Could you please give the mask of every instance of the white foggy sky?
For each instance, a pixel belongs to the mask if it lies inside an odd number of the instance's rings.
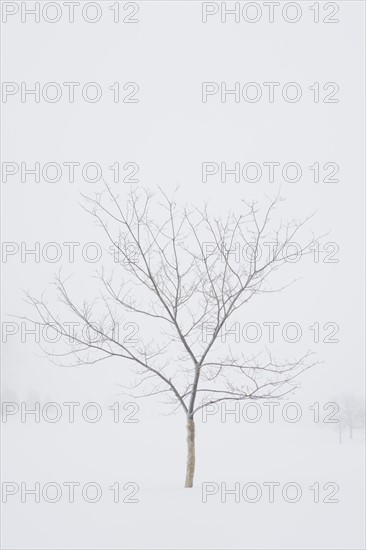
[[[361,2],[343,3],[341,23],[334,25],[312,25],[304,18],[298,23],[222,24],[216,19],[202,25],[200,2],[143,2],[139,25],[114,25],[104,17],[95,27],[84,22],[48,24],[22,24],[15,18],[3,27],[3,80],[33,82],[98,81],[105,94],[98,104],[88,104],[79,99],[72,105],[63,100],[56,104],[22,102],[12,96],[3,107],[4,132],[3,161],[34,163],[77,161],[83,164],[94,160],[105,169],[115,161],[139,163],[140,184],[152,189],[159,186],[168,191],[180,185],[179,200],[201,204],[209,199],[214,211],[225,211],[236,206],[242,197],[262,200],[265,194],[275,195],[279,180],[272,184],[262,181],[256,184],[210,181],[201,183],[201,162],[219,162],[298,162],[305,169],[315,162],[335,161],[340,165],[340,182],[336,184],[312,183],[309,172],[298,184],[282,183],[282,194],[289,199],[280,205],[286,217],[303,217],[317,209],[312,227],[318,235],[330,231],[326,240],[340,244],[339,263],[326,265],[305,261],[298,264],[299,283],[280,294],[268,296],[241,312],[240,321],[264,320],[295,321],[308,326],[314,322],[336,321],[340,326],[340,344],[315,346],[325,364],[303,378],[304,391],[327,394],[346,388],[359,388],[363,378],[362,349],[363,213],[364,179],[360,153],[363,146],[363,78]],[[3,241],[32,242],[100,241],[102,236],[79,206],[80,192],[97,192],[98,186],[81,181],[36,184],[30,178],[23,184],[16,175],[3,186]],[[336,81],[340,85],[339,104],[313,104],[310,95],[294,105],[279,99],[273,105],[264,100],[255,104],[230,102],[220,103],[216,97],[201,103],[201,83],[205,81],[250,82],[299,82],[305,90],[314,82]],[[35,264],[32,258],[22,265],[18,255],[2,265],[7,290],[4,296],[4,313],[24,314],[20,288],[41,292],[61,265],[65,274],[82,270],[86,277],[94,268],[93,264],[70,265],[66,262]],[[49,369],[46,361],[35,358],[32,343],[19,346],[14,336],[7,350],[6,380],[25,389],[35,384],[50,390],[56,379],[61,388],[66,374]],[[140,86],[140,104],[114,104],[107,89],[114,82],[136,81]],[[95,368],[95,376],[110,384],[123,373],[107,366]],[[80,292],[85,287],[80,275]],[[120,183],[121,194],[128,187]]]

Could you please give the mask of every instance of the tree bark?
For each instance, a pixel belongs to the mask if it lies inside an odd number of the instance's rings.
[[[185,488],[193,488],[193,483],[195,467],[195,426],[193,418],[188,418],[187,423],[187,462],[186,471]]]

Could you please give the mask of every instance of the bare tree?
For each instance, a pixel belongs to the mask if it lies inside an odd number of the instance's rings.
[[[352,439],[353,437],[354,430],[363,428],[365,424],[365,405],[363,400],[351,393],[343,393],[333,400],[338,404],[339,409],[336,417],[338,421],[339,441],[341,444],[342,440],[342,433],[345,428],[348,428],[349,438]]]
[[[229,400],[233,401],[280,398],[293,390],[300,374],[315,364],[311,351],[299,358],[278,362],[267,352],[265,359],[258,355],[251,357],[237,354],[231,350],[220,356],[219,336],[226,322],[251,299],[258,295],[283,289],[289,285],[272,287],[276,271],[294,259],[294,254],[302,256],[310,252],[315,240],[313,236],[301,245],[293,246],[308,219],[272,222],[276,204],[282,199],[278,196],[261,211],[256,204],[242,201],[242,214],[228,213],[223,219],[210,215],[207,206],[201,210],[191,205],[179,207],[161,191],[159,201],[153,200],[153,195],[145,190],[133,190],[124,204],[106,183],[106,190],[95,198],[85,197],[85,208],[94,218],[111,244],[116,266],[108,275],[103,269],[98,274],[102,289],[100,298],[80,303],[72,298],[61,275],[56,278],[58,300],[88,331],[76,329],[71,337],[62,322],[59,307],[56,313],[42,296],[40,300],[28,294],[29,302],[37,309],[42,325],[55,329],[69,347],[65,353],[46,352],[60,365],[67,366],[94,364],[109,358],[118,358],[135,365],[139,381],[130,388],[135,398],[158,395],[175,410],[181,409],[186,416],[188,448],[185,487],[192,487],[195,468],[195,414],[209,405]],[[159,324],[161,335],[158,343],[152,340],[130,344],[120,340],[111,328],[121,323],[121,313],[131,316],[143,316]],[[238,260],[237,245],[247,253]],[[209,327],[209,338],[203,338],[203,327]],[[137,396],[138,387],[144,390]]]

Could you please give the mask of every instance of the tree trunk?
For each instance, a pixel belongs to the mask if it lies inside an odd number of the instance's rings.
[[[195,467],[195,426],[193,418],[188,418],[187,423],[187,464],[186,471],[185,488],[193,488],[193,482]]]

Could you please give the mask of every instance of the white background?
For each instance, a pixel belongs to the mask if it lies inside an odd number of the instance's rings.
[[[279,339],[275,346],[277,356],[302,353],[311,346],[322,362],[304,376],[294,399],[303,405],[304,417],[298,424],[261,422],[254,424],[214,418],[205,424],[198,419],[196,488],[183,490],[185,459],[185,419],[180,412],[171,417],[157,398],[139,401],[138,424],[113,424],[108,406],[120,398],[118,385],[135,379],[128,364],[116,362],[72,369],[55,368],[40,352],[31,335],[23,343],[18,332],[3,347],[2,385],[5,400],[12,390],[21,402],[36,394],[41,401],[95,401],[107,408],[102,422],[91,425],[80,419],[74,423],[20,422],[18,417],[3,425],[2,479],[15,482],[96,481],[103,486],[103,498],[95,505],[83,501],[34,504],[31,498],[24,504],[17,495],[3,505],[3,548],[16,549],[136,548],[363,549],[362,433],[339,446],[336,432],[313,423],[309,407],[318,400],[322,405],[344,391],[362,395],[364,380],[363,338],[364,118],[364,2],[339,1],[338,24],[314,23],[311,2],[299,2],[303,15],[297,23],[287,23],[280,15],[284,2],[270,24],[262,1],[263,18],[256,23],[220,21],[220,13],[202,23],[202,2],[139,1],[138,24],[114,23],[109,2],[100,2],[103,18],[93,25],[83,20],[77,8],[74,23],[67,22],[68,14],[61,1],[62,17],[58,23],[21,21],[19,12],[2,25],[2,82],[23,82],[98,82],[104,91],[99,103],[86,103],[79,95],[72,105],[64,95],[58,103],[21,101],[18,93],[2,103],[3,132],[2,163],[99,162],[109,182],[113,162],[139,164],[139,185],[155,191],[158,186],[169,193],[179,186],[177,200],[201,205],[208,201],[215,214],[240,208],[240,198],[262,200],[279,190],[287,200],[279,205],[284,218],[303,217],[316,210],[310,230],[339,245],[338,263],[299,262],[289,273],[301,279],[282,293],[262,297],[240,313],[239,322],[296,321],[304,327],[304,338],[296,346]],[[22,183],[19,173],[2,183],[2,240],[34,247],[34,243],[95,242],[108,245],[80,204],[80,193],[98,193],[103,183],[90,184],[79,177],[71,184],[65,174],[58,183],[35,182],[31,175]],[[52,301],[51,276],[61,268],[65,275],[73,274],[73,291],[80,300],[94,290],[93,271],[101,265],[111,266],[107,254],[97,266],[79,256],[73,265],[65,255],[55,264],[29,256],[22,263],[20,253],[2,260],[3,282],[3,323],[15,320],[9,315],[29,315],[22,293],[25,289],[38,296],[45,290]],[[235,503],[233,497],[224,505],[217,494],[204,505],[201,501],[201,485],[204,481],[235,483],[274,481],[300,483],[305,495],[296,505],[282,502]],[[304,169],[299,183],[261,181],[254,183],[200,179],[202,162],[298,162]],[[263,97],[258,103],[220,101],[219,94],[202,103],[201,86],[205,82],[227,82],[228,89],[236,82],[299,82],[304,94],[298,103],[289,103],[277,92],[273,104]],[[114,482],[134,481],[140,485],[139,504],[114,504],[108,487]],[[336,322],[340,328],[338,344],[313,344],[308,327],[314,323]],[[317,481],[321,484],[331,481],[340,485],[339,504],[313,503],[308,487]],[[139,83],[139,104],[114,103],[109,88],[116,81]],[[314,183],[309,165],[334,161],[340,166],[339,183]],[[338,82],[338,103],[314,103],[310,85]],[[123,200],[129,185],[122,183],[116,186]]]

